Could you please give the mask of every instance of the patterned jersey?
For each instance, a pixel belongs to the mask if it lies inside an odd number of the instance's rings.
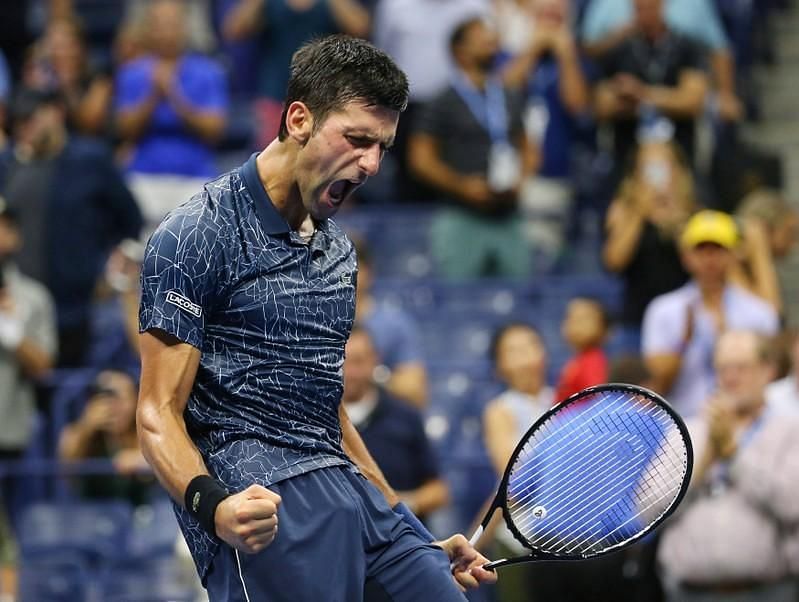
[[[204,190],[172,212],[149,239],[142,269],[142,298],[139,318],[141,331],[160,329],[201,350],[199,369],[183,416],[189,433],[211,473],[235,493],[256,482],[264,486],[317,468],[348,463],[342,448],[338,410],[341,396],[344,347],[353,323],[356,270],[354,247],[337,225],[329,220],[319,223],[311,240],[304,239],[279,215],[260,182],[253,155],[245,165],[205,185]],[[203,578],[220,543],[206,533],[186,511],[176,505],[178,518]]]

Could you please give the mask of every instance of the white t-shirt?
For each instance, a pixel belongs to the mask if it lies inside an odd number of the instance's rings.
[[[797,382],[795,376],[787,376],[768,385],[765,392],[766,401],[769,407],[774,411],[780,413],[784,413],[799,414],[799,387]]]

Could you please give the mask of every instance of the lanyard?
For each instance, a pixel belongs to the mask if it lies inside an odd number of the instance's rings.
[[[731,483],[730,474],[731,470],[732,458],[719,462],[713,472],[711,484],[711,490],[719,491],[724,489]],[[761,413],[738,438],[736,455],[751,443],[757,433],[760,431],[764,424],[764,419],[769,410],[763,409]]]
[[[504,91],[498,79],[490,78],[486,81],[485,93],[481,93],[466,77],[461,71],[457,70],[452,75],[452,86],[467,106],[475,118],[489,135],[492,143],[508,143],[509,139],[508,132],[508,122]]]

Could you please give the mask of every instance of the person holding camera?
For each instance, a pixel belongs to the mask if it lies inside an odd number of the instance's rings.
[[[619,321],[629,350],[636,353],[639,349],[640,327],[646,307],[653,298],[682,286],[688,279],[688,274],[681,263],[677,240],[680,230],[695,208],[694,180],[678,147],[671,142],[649,141],[641,144],[636,153],[631,167],[607,213],[606,220],[607,236],[602,255],[605,266],[611,271],[619,274],[624,282],[623,306]]]
[[[112,472],[83,477],[77,484],[82,497],[93,499],[119,498],[128,500],[136,506],[148,500],[153,479],[138,445],[135,417],[138,389],[133,378],[124,372],[107,370],[100,373],[91,389],[91,395],[78,419],[64,428],[59,441],[59,456],[62,461],[77,461],[91,459],[109,459],[114,467]]]

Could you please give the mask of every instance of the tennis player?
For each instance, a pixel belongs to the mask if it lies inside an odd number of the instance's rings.
[[[207,184],[202,191],[169,215],[150,238],[143,266],[140,316],[142,373],[137,420],[142,451],[175,501],[178,519],[211,601],[357,602],[362,601],[464,601],[462,590],[496,578],[480,567],[486,561],[460,534],[437,543],[388,486],[341,407],[343,349],[353,323],[357,263],[351,242],[330,219],[353,191],[378,170],[382,156],[393,140],[399,116],[407,103],[408,81],[389,57],[366,42],[335,35],[307,44],[294,55],[279,137],[239,168]]]

